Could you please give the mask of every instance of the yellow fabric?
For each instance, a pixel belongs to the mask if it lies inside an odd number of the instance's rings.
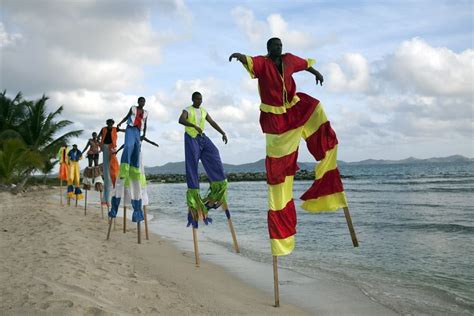
[[[319,103],[308,120],[304,125],[304,126],[302,134],[303,138],[306,139],[316,132],[320,127],[320,126],[328,121],[327,117],[324,111],[324,109],[321,103]]]
[[[271,239],[270,238],[272,255],[275,256],[282,256],[290,254],[293,250],[295,246],[295,240],[294,236],[290,236],[290,237],[283,239]]]
[[[69,159],[68,154],[70,149],[66,147],[61,147],[58,152],[57,156],[57,160],[58,158],[60,164],[63,163],[68,163]],[[63,151],[65,151],[64,158],[63,160]]]
[[[80,167],[79,162],[75,161],[71,161],[69,165],[69,172],[68,185],[73,185],[76,187],[80,187]]]
[[[314,213],[328,211],[335,211],[339,209],[347,206],[347,202],[345,192],[335,193],[330,195],[324,196],[314,199],[307,200],[303,203],[301,207],[306,211]]]
[[[308,58],[307,61],[308,65],[307,68],[309,68],[313,66],[316,62],[316,61],[317,60]]]
[[[268,208],[273,211],[279,211],[285,207],[289,201],[293,200],[293,184],[294,176],[286,176],[284,182],[279,184],[273,185],[268,185]]]
[[[337,168],[337,150],[338,146],[337,145],[332,149],[327,151],[325,156],[315,167],[315,176],[316,180],[321,179],[324,175],[326,173]]]
[[[254,79],[256,78],[254,73],[253,66],[253,61],[251,56],[245,56],[246,58],[247,64],[245,65],[244,63],[244,68],[248,71],[252,79]]]
[[[281,134],[266,134],[266,152],[267,156],[277,158],[285,156],[294,152],[298,149],[302,133],[303,126],[294,129]]]
[[[204,130],[206,117],[207,113],[205,109],[202,106],[198,109],[194,108],[192,105],[186,108],[188,115],[187,121],[191,123],[200,127],[203,132]],[[194,127],[185,126],[185,132],[189,134],[191,137],[195,138],[198,134],[198,133]],[[196,119],[196,110],[202,111],[201,112],[201,118],[199,124],[197,124]]]
[[[292,107],[300,101],[300,99],[296,94],[291,101],[292,102],[285,102],[284,106],[274,106],[263,103],[260,104],[260,111],[268,113],[277,114],[277,115],[286,113],[288,109]]]

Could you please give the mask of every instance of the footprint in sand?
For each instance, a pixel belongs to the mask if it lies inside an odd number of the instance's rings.
[[[97,316],[110,315],[110,314],[103,310],[97,307],[90,307],[86,309],[84,315],[87,316]]]
[[[53,308],[53,309],[60,308],[69,308],[73,307],[74,303],[72,301],[68,300],[59,300],[57,301],[51,301],[41,304],[40,308],[45,310]]]

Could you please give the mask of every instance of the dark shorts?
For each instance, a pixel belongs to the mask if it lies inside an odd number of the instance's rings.
[[[95,154],[88,154],[87,157],[89,159],[97,159],[99,158],[99,154],[97,153]]]

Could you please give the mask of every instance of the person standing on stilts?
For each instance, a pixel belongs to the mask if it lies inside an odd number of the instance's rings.
[[[143,109],[146,101],[144,97],[138,97],[138,106],[132,106],[127,114],[117,126],[118,130],[122,123],[126,122],[124,150],[122,154],[119,174],[115,186],[115,193],[111,200],[111,208],[109,212],[109,217],[115,218],[120,204],[124,186],[130,188],[131,202],[133,210],[132,221],[137,222],[144,220],[142,205],[141,188],[141,171],[140,167],[141,137],[145,137],[147,126],[147,117],[148,113]],[[143,130],[143,136],[140,135]]]
[[[257,78],[261,101],[260,110],[260,125],[266,137],[266,168],[268,188],[268,226],[273,256],[283,256],[291,253],[295,245],[294,236],[296,232],[296,213],[293,198],[293,179],[298,168],[297,163],[298,149],[301,138],[305,140],[308,150],[318,162],[315,172],[315,182],[301,197],[304,202],[301,207],[310,212],[334,211],[340,208],[347,209],[347,202],[337,165],[337,137],[326,116],[321,103],[307,94],[296,92],[296,85],[292,75],[297,72],[306,70],[315,76],[316,85],[323,83],[323,76],[311,66],[316,62],[311,59],[304,59],[288,53],[282,55],[282,41],[278,38],[270,38],[267,43],[268,55],[251,57],[238,53],[230,54],[229,61],[235,58],[242,63],[252,78]],[[357,246],[354,233],[353,244]],[[348,220],[350,231],[352,227]]]
[[[188,190],[186,196],[187,204],[189,209],[188,218],[188,226],[192,224],[195,229],[198,225],[198,219],[202,219],[206,225],[212,221],[208,216],[208,208],[216,208],[226,201],[227,189],[227,182],[220,156],[217,148],[213,143],[203,132],[206,121],[217,131],[222,135],[222,139],[226,145],[228,140],[225,133],[202,106],[202,94],[196,91],[192,95],[192,100],[193,104],[184,109],[179,119],[179,123],[185,126],[185,154],[186,176]],[[199,160],[201,160],[207,175],[210,182],[210,189],[206,198],[202,199],[200,193],[198,167]]]
[[[117,133],[119,130],[113,126],[115,122],[113,119],[109,119],[105,122],[107,126],[102,128],[99,134],[99,140],[103,155],[103,164],[104,186],[104,192],[101,203],[109,208],[111,199],[110,194],[111,190],[115,187],[116,180],[118,173],[119,169],[119,165],[115,153],[117,145]]]
[[[60,196],[61,206],[62,204],[62,198],[64,194],[62,190],[62,181],[68,182],[68,173],[69,175],[68,168],[69,164],[68,157],[69,148],[68,147],[64,142],[58,152],[57,157],[58,158],[60,167],[58,177],[60,180],[60,190],[61,198]]]
[[[68,197],[71,198],[75,196],[76,201],[83,198],[82,192],[80,188],[80,167],[79,162],[82,158],[82,152],[77,149],[77,145],[75,143],[72,149],[68,152],[69,166],[68,191]]]

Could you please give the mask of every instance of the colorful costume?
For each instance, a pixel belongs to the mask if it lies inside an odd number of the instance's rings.
[[[69,148],[66,146],[64,146],[59,149],[57,156],[58,161],[59,159],[60,168],[58,178],[61,180],[68,181],[68,162],[69,164],[68,158]]]
[[[188,226],[191,224],[197,228],[197,220],[201,211],[203,219],[206,224],[212,221],[207,215],[208,209],[204,203],[210,200],[217,205],[226,202],[227,182],[223,167],[217,147],[212,142],[205,134],[198,134],[195,128],[186,126],[185,129],[185,158],[187,187],[188,187],[186,198],[189,209],[192,213],[188,213]],[[204,130],[207,113],[203,107],[196,109],[191,105],[184,110],[188,113],[187,121],[199,127]],[[210,182],[210,189],[207,196],[204,200],[200,197],[198,165],[200,159]]]
[[[124,150],[121,159],[119,177],[117,180],[115,188],[115,193],[111,201],[111,209],[109,213],[110,217],[115,218],[117,213],[124,187],[128,188],[130,190],[132,209],[133,207],[132,222],[139,222],[144,219],[142,207],[142,200],[141,183],[142,173],[140,167],[141,146],[140,137],[140,132],[144,128],[147,115],[146,111],[135,106],[132,106],[130,115],[127,120],[127,127],[125,133],[125,137]]]
[[[101,144],[103,155],[103,163],[104,185],[104,191],[102,203],[108,206],[110,205],[110,191],[115,185],[119,167],[118,161],[114,153],[116,149],[117,135],[117,128],[112,126],[109,131],[108,127],[104,127],[101,131]]]
[[[70,198],[75,196],[78,201],[83,198],[82,192],[80,188],[80,171],[79,160],[82,159],[82,154],[80,150],[75,150],[73,149],[69,151],[68,156],[70,164],[69,165],[69,170],[68,187],[67,191]]]
[[[294,236],[296,232],[296,213],[293,198],[293,179],[298,168],[297,163],[298,149],[301,137],[305,140],[309,151],[319,163],[315,169],[315,181],[309,189],[300,198],[305,201],[301,207],[310,212],[332,211],[348,206],[336,162],[338,141],[319,101],[303,93],[296,93],[296,86],[292,77],[293,73],[307,69],[313,65],[315,60],[306,60],[288,53],[281,55],[283,75],[279,73],[278,68],[268,56],[245,57],[248,64],[244,66],[253,78],[258,78],[259,91],[261,99],[260,112],[260,123],[262,130],[266,135],[266,167],[269,199],[268,226],[271,241],[272,255],[277,256],[287,255],[292,252],[294,245]]]

